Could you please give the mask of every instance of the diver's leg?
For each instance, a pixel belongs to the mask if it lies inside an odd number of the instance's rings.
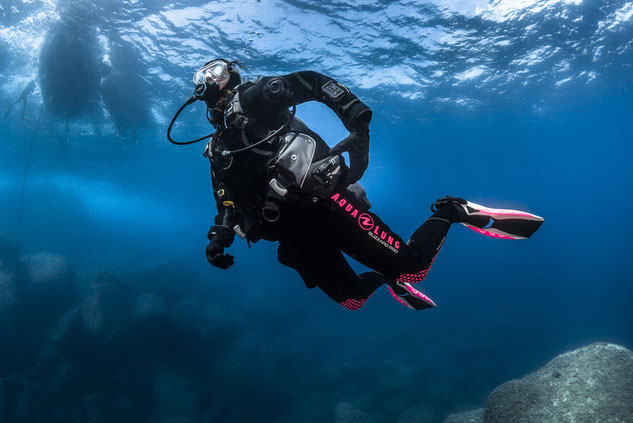
[[[4,114],[4,117],[7,117],[11,111],[15,104],[16,104],[21,101],[18,98],[18,100],[10,104],[8,108],[6,110]]]
[[[26,97],[23,101],[23,105],[21,113],[21,118],[26,121],[30,121],[29,120],[25,115],[26,108],[27,106],[27,102]]]
[[[331,246],[323,244],[316,244],[312,241],[306,239],[303,243],[293,242],[280,242],[278,250],[278,258],[281,263],[296,270],[299,274],[308,288],[318,287],[332,299],[348,309],[355,310],[359,309],[378,287],[385,283],[382,275],[376,272],[368,272],[358,275],[351,268],[340,251]]]
[[[25,112],[27,104],[27,101],[25,97],[23,101],[23,104],[21,112],[21,118],[27,120],[25,116]]]
[[[445,216],[444,208],[440,209],[415,231],[408,242],[404,242],[402,238],[396,234],[377,216],[371,212],[360,202],[346,192],[345,194],[336,194],[331,197],[332,233],[337,246],[344,252],[365,265],[383,274],[387,281],[418,282],[424,279],[443,243],[451,223],[450,216]]]

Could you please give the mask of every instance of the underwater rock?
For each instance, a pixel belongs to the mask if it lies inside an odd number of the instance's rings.
[[[484,423],[484,408],[475,410],[461,413],[453,414],[449,416],[445,419],[443,423]]]
[[[0,271],[15,272],[17,267],[18,261],[18,253],[19,255],[18,246],[16,240],[4,233],[0,233]]]
[[[77,306],[66,312],[52,327],[48,332],[47,341],[51,343],[61,351],[63,358],[73,364],[78,363],[83,363],[86,359],[86,355],[97,353],[99,344],[95,342],[85,329],[81,312],[81,306]],[[67,370],[55,369],[58,373],[58,381],[65,381],[69,379],[72,369],[65,369]]]
[[[179,302],[172,311],[171,320],[173,326],[182,337],[183,341],[191,344],[198,345],[198,349],[206,349],[226,345],[228,337],[233,336],[235,324],[232,317],[229,314],[218,308],[217,304],[212,304],[195,297],[187,297]]]
[[[349,402],[342,402],[337,404],[335,408],[335,423],[374,423],[374,420],[366,413],[365,413],[351,403]]]
[[[81,316],[79,307],[75,307],[66,312],[50,329],[48,335],[48,340],[54,344],[59,345],[66,345],[72,344],[74,339],[79,339],[79,332],[84,331],[81,319]]]
[[[170,316],[168,307],[160,297],[154,294],[142,293],[137,298],[132,310],[130,318],[130,328],[136,341],[143,344],[138,347],[154,350],[169,347],[164,344],[170,342],[164,338],[166,334],[172,332],[170,324]]]
[[[49,30],[40,54],[39,73],[39,84],[46,109],[53,114],[65,119],[77,117],[94,112],[97,108],[99,97],[99,85],[102,65],[98,57],[96,34],[93,27],[84,24],[66,21],[56,25]]]
[[[72,369],[71,364],[64,362],[58,365],[51,377],[48,381],[47,386],[48,389],[54,392],[63,392],[68,386],[70,382],[72,373]]]
[[[4,346],[11,345],[15,345],[14,338],[18,333],[16,322],[18,321],[19,305],[18,291],[15,278],[12,274],[6,273],[0,270],[0,345]],[[0,347],[0,362],[6,363],[7,359],[6,355],[11,353],[9,348]],[[3,365],[0,365],[0,369],[2,369]]]
[[[49,285],[53,282],[54,283],[63,282],[63,280],[68,279],[69,273],[69,264],[64,257],[51,253],[41,253],[31,256],[26,259],[26,269],[28,277],[32,285]]]
[[[580,423],[631,422],[633,417],[633,352],[621,346],[605,343],[597,343],[563,354],[555,358],[543,368],[518,380],[512,380],[496,388],[487,401],[485,412],[485,423],[532,423],[536,422],[563,423],[573,422]]]
[[[196,275],[190,268],[189,264],[180,260],[173,260],[165,263],[157,264],[147,268],[138,270],[130,275],[130,279],[134,281],[132,286],[135,291],[156,295],[164,300],[170,308],[174,306],[181,300],[191,294],[183,288],[182,280],[196,280]]]
[[[138,415],[137,406],[125,396],[112,397],[97,393],[92,393],[83,396],[78,404],[73,409],[74,418],[72,422],[109,423],[115,422],[120,423],[129,423],[141,421]]]
[[[44,302],[66,303],[74,282],[74,270],[65,257],[52,253],[41,253],[27,257],[24,261],[26,274],[25,289],[25,296],[36,297],[39,302]]]
[[[222,409],[217,410],[211,421],[276,421],[287,412],[295,400],[294,393],[296,380],[288,369],[295,368],[297,358],[287,351],[288,346],[275,336],[259,331],[247,332],[241,328],[238,339],[225,341],[229,345],[229,349],[214,359],[214,368],[211,375],[218,380],[222,394],[226,396]],[[242,397],[249,398],[249,408],[243,410],[241,406]]]
[[[25,258],[23,263],[25,272],[24,291],[25,309],[30,310],[28,320],[39,326],[48,325],[67,310],[72,302],[76,300],[74,290],[74,270],[65,257],[51,253],[41,253]]]
[[[431,405],[427,404],[417,404],[407,408],[401,413],[396,422],[397,423],[416,423],[436,421],[435,415],[435,411]]]
[[[110,342],[115,337],[122,334],[127,327],[131,311],[133,298],[128,289],[115,277],[106,273],[104,273],[98,276],[92,287],[92,291],[84,300],[80,307],[81,319],[85,330],[94,340],[102,344]]]
[[[190,378],[180,373],[161,367],[156,372],[154,383],[154,407],[153,411],[155,415],[153,421],[181,423],[196,423],[200,421],[197,414],[201,404],[201,398],[200,394],[204,391],[203,387]]]
[[[25,423],[35,423],[51,421],[58,421],[51,418],[47,420],[44,412],[42,391],[38,385],[33,383],[28,379],[21,375],[12,375],[0,380],[0,422]]]
[[[164,301],[158,296],[153,294],[143,293],[137,297],[136,302],[132,311],[130,320],[132,324],[143,327],[166,321],[168,318],[168,310]]]
[[[106,399],[103,395],[94,393],[83,396],[80,403],[77,408],[76,412],[75,420],[83,422],[103,423],[107,423],[115,421],[114,417],[112,414]]]
[[[18,303],[18,291],[15,279],[13,275],[0,270],[0,328],[4,327],[5,320],[11,315],[15,314],[15,309]]]

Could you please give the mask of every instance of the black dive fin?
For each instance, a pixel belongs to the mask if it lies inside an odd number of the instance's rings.
[[[463,208],[460,211],[460,219],[462,224],[479,233],[488,236],[504,239],[527,239],[538,230],[544,221],[541,217],[525,212],[516,210],[491,208],[467,201],[465,204],[453,203],[458,207]]]
[[[415,289],[409,283],[396,281],[388,284],[388,287],[392,296],[401,304],[409,308],[416,310],[421,310],[436,307],[436,304],[427,296]]]

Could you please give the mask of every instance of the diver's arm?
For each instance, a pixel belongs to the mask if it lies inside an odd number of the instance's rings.
[[[318,101],[326,105],[337,114],[343,124],[350,132],[354,130],[367,130],[372,114],[371,110],[343,85],[328,76],[312,71],[301,71],[278,77],[265,77],[244,92],[243,97],[248,108],[263,110],[274,110],[287,109],[293,106],[310,101]]]
[[[216,201],[218,212],[214,219],[214,224],[210,228],[208,234],[209,243],[206,249],[207,260],[214,266],[224,269],[230,268],[234,262],[233,256],[224,253],[224,249],[230,246],[234,239],[235,233],[234,228],[237,218],[234,207],[234,204],[223,184],[217,184],[214,177],[212,180],[214,192],[214,197]]]
[[[348,151],[350,156],[350,168],[346,179],[349,184],[357,182],[363,175],[369,164],[369,123],[372,117],[372,112],[369,107],[362,102],[346,87],[333,79],[313,71],[304,71],[295,73],[288,77],[291,81],[291,90],[297,98],[302,99],[306,98],[316,100],[325,104],[336,113],[351,134],[341,141],[330,150],[330,154],[336,155]]]
[[[347,182],[351,184],[359,180],[367,168],[369,161],[369,124],[372,117],[372,110],[346,87],[328,76],[312,71],[301,71],[278,78],[273,78],[266,83],[268,97],[277,96],[286,108],[292,105],[315,100],[326,105],[335,112],[345,127],[350,131],[350,135],[341,141],[329,151],[333,155],[340,154],[346,151],[350,153],[350,169],[347,176]]]
[[[329,77],[314,71],[301,71],[281,77],[287,82],[291,98],[292,104],[298,104],[309,101],[318,101],[324,104],[335,112],[345,127],[351,132],[357,130],[368,130],[368,126],[372,116],[372,110],[366,105],[344,85]]]
[[[350,131],[350,135],[334,147],[330,153],[334,155],[346,151],[350,153],[350,169],[347,176],[347,182],[351,184],[358,181],[368,166],[369,141],[369,125],[372,115],[371,110],[343,85],[329,77],[314,71],[302,71],[278,77],[264,77],[244,90],[240,95],[245,110],[250,110],[265,127],[267,121],[273,121],[284,111],[290,107],[309,101],[318,101],[326,105],[335,112],[345,127]]]
[[[210,227],[208,234],[209,243],[206,249],[207,260],[213,265],[222,269],[228,269],[233,265],[234,261],[233,256],[224,253],[224,249],[230,246],[233,241],[235,233],[232,227],[227,224],[227,219],[230,215],[225,211],[228,209],[223,209],[215,218],[215,224]]]

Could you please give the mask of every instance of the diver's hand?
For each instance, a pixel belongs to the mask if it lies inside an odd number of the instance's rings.
[[[369,160],[369,130],[353,130],[350,135],[331,148],[329,154],[332,155],[340,154],[343,152],[348,152],[350,157],[350,168],[347,177],[347,183],[352,184],[358,181],[363,175],[368,166]]]
[[[206,249],[207,260],[214,266],[225,270],[229,268],[234,264],[234,260],[233,256],[224,253],[224,248],[230,246],[234,239],[235,231],[224,225],[214,225],[210,227],[207,237],[210,242]]]
[[[216,267],[220,268],[225,270],[230,268],[234,263],[234,257],[228,254],[224,254],[224,247],[223,247],[212,241],[209,244],[206,249],[206,256],[209,263]]]

